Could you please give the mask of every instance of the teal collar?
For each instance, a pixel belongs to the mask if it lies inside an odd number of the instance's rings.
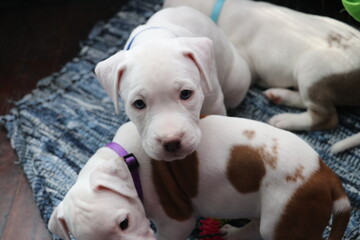
[[[218,22],[218,19],[220,15],[222,8],[224,4],[225,0],[217,0],[213,8],[213,10],[210,16],[212,20],[216,23]]]

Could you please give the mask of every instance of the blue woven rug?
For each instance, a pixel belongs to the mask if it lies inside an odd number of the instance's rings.
[[[82,45],[82,49],[78,56],[63,67],[61,71],[41,80],[35,90],[16,103],[16,107],[7,115],[0,117],[0,122],[6,127],[12,145],[19,157],[21,164],[34,192],[34,196],[43,218],[47,223],[53,209],[63,198],[76,179],[77,174],[90,156],[100,147],[111,140],[117,128],[128,120],[122,108],[120,115],[115,115],[112,103],[101,87],[93,72],[94,67],[97,62],[110,56],[123,47],[132,29],[143,22],[161,7],[162,0],[132,0],[115,16],[107,22],[97,24]],[[325,161],[340,177],[350,197],[354,208],[351,220],[346,232],[346,240],[360,239],[360,148],[355,149],[333,156],[329,155],[329,147],[334,143],[347,136],[360,131],[360,108],[350,109],[340,109],[340,125],[337,129],[330,131],[319,131],[308,133],[298,133],[318,151]],[[254,119],[265,121],[274,114],[287,111],[298,112],[298,110],[272,105],[261,95],[261,89],[252,88],[241,106],[230,111],[229,115]],[[192,239],[202,238],[195,230]],[[325,235],[329,232],[327,228]]]

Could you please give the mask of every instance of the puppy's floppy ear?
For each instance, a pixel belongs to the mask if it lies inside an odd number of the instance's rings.
[[[200,72],[201,78],[201,86],[203,90],[205,95],[210,93],[212,90],[211,82],[211,78],[216,77],[215,64],[215,59],[214,54],[213,45],[212,41],[208,38],[204,37],[192,38],[182,37],[177,39],[181,45],[185,47],[183,54],[191,59],[195,63],[198,68]]]
[[[121,195],[132,198],[137,197],[137,193],[130,172],[127,167],[123,159],[121,157],[107,160],[96,168],[90,175],[90,186],[94,191],[98,191],[109,190]]]
[[[108,58],[98,63],[95,68],[95,72],[101,84],[114,103],[115,111],[117,114],[119,113],[118,94],[121,78],[123,73],[125,69],[125,51],[121,51]]]
[[[66,221],[64,217],[63,206],[63,202],[60,202],[60,203],[54,210],[50,218],[48,225],[49,230],[53,233],[54,233],[63,239],[70,240],[72,240],[71,239]]]

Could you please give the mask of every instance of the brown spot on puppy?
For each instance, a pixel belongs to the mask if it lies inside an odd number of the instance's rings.
[[[328,45],[331,48],[339,48],[346,49],[350,47],[350,45],[346,42],[349,42],[352,38],[351,36],[347,37],[344,36],[338,33],[334,32],[330,32],[327,37]]]
[[[279,146],[278,139],[275,139],[274,137],[273,141],[274,143],[272,147],[272,151],[274,156],[278,156],[278,150]]]
[[[273,139],[274,143],[270,150],[272,151],[267,150],[267,146],[265,144],[258,147],[253,147],[244,145],[234,146],[231,150],[227,170],[227,176],[230,181],[237,190],[241,193],[247,193],[254,192],[258,191],[261,185],[262,180],[266,173],[265,164],[274,169],[276,168],[278,160],[278,139]]]
[[[303,174],[304,166],[300,165],[295,171],[296,172],[292,175],[287,175],[286,177],[286,181],[289,182],[297,182],[298,180],[303,181],[305,180],[303,179],[305,179]]]
[[[254,130],[245,130],[243,131],[243,135],[244,135],[250,140],[254,139],[254,138],[256,134]]]
[[[340,181],[333,171],[319,159],[320,168],[311,175],[302,186],[297,189],[286,206],[282,215],[275,229],[275,235],[274,239],[278,240],[289,239],[294,240],[315,239],[321,240],[323,231],[329,221],[333,206],[333,202],[346,196],[345,190],[344,190]],[[349,219],[350,209],[349,211],[335,215],[335,219],[337,216],[337,224],[333,223],[334,232],[332,236],[338,236],[335,234],[342,234],[345,229]],[[341,237],[335,238],[328,238],[331,239],[341,239]]]
[[[260,149],[261,152],[263,157],[263,161],[272,168],[275,169],[277,165],[278,157],[278,150],[279,146],[278,141],[277,139],[273,139],[273,145],[271,148],[272,152],[268,152],[266,148],[266,145],[261,146]]]
[[[227,176],[230,181],[235,188],[241,193],[249,193],[258,191],[261,185],[262,180],[265,175],[266,171],[263,160],[262,152],[259,148],[255,148],[247,146],[240,145],[232,148],[228,165],[227,170]]]
[[[360,106],[360,94],[357,93],[360,88],[360,68],[347,73],[330,75],[313,84],[308,90],[308,96],[312,103],[308,110],[312,116],[313,122],[312,130],[330,129],[336,127],[338,123],[338,118],[335,106]]]
[[[188,220],[192,215],[193,209],[191,201],[198,193],[199,175],[199,163],[197,153],[195,152],[181,160],[171,161],[163,161],[151,160],[152,170],[152,176],[156,192],[159,198],[162,207],[167,215],[171,218],[180,221]]]

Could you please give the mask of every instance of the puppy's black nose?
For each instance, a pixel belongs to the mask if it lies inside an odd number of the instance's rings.
[[[181,148],[181,141],[177,140],[173,141],[170,141],[163,144],[163,146],[165,150],[165,151],[170,152],[174,152]]]

